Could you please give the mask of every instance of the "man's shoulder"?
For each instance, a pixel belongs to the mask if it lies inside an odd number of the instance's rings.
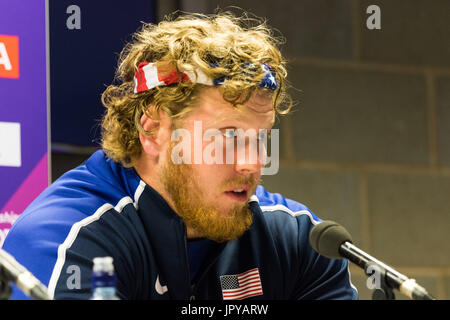
[[[278,193],[272,193],[268,191],[262,186],[258,186],[252,199],[252,200],[257,201],[265,218],[288,220],[304,220],[314,225],[318,223],[322,220],[314,214],[307,206],[301,203],[285,197]]]
[[[53,207],[57,207],[61,206],[66,207],[78,208],[88,214],[93,214],[92,210],[97,208],[106,203],[115,204],[125,196],[132,196],[139,185],[139,180],[136,174],[132,176],[131,169],[123,168],[121,165],[113,162],[107,157],[103,151],[99,150],[92,155],[89,159],[75,168],[67,172],[55,181],[36,198],[30,205],[24,213],[35,210],[43,206]]]
[[[261,210],[264,221],[267,228],[276,242],[283,246],[290,246],[305,245],[309,243],[309,233],[313,226],[321,221],[307,206],[299,202],[287,198],[278,193],[272,193],[268,191],[262,186],[258,186],[254,195],[252,196],[251,201],[257,201]]]
[[[7,235],[2,248],[11,254],[46,285],[49,283],[52,272],[59,257],[61,248],[66,249],[77,241],[84,229],[86,237],[93,240],[103,237],[116,230],[134,232],[126,229],[127,215],[117,213],[122,212],[123,208],[129,204],[134,204],[135,193],[140,185],[140,180],[134,181],[128,175],[126,169],[117,164],[111,163],[102,151],[97,151],[86,162],[64,174],[37,197],[18,218]],[[14,298],[25,298],[19,291],[15,290]],[[90,242],[85,248],[97,250]]]
[[[73,225],[95,216],[101,211],[105,212],[124,202],[122,199],[129,197],[129,202],[133,202],[132,188],[137,188],[138,182],[129,183],[120,170],[108,163],[108,159],[102,151],[96,151],[86,162],[64,174],[41,193],[26,209],[19,217],[10,230],[5,240],[5,246],[9,246],[11,242],[17,243],[19,238],[23,241],[38,234],[41,241],[55,240],[57,244],[64,239]]]

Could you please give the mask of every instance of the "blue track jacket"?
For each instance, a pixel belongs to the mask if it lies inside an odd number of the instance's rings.
[[[231,290],[236,289],[235,299],[357,299],[357,290],[351,285],[347,260],[332,260],[317,254],[309,244],[309,235],[311,228],[320,221],[310,210],[300,203],[285,198],[278,194],[267,192],[262,186],[258,186],[249,203],[253,216],[253,225],[238,239],[225,243],[212,242],[193,280],[190,275],[185,224],[156,191],[141,180],[133,168],[126,168],[108,158],[103,151],[96,151],[85,163],[63,175],[38,196],[13,225],[6,238],[3,247],[48,287],[50,295],[55,299],[89,299],[91,295],[91,275],[94,257],[113,256],[117,279],[117,289],[120,299],[207,299],[222,300],[229,290],[225,281],[231,281]],[[248,270],[254,275],[259,291],[251,293],[251,288],[237,282]],[[28,298],[14,285],[12,299]]]

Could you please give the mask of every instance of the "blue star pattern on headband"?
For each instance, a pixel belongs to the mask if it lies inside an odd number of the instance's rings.
[[[261,65],[263,70],[266,74],[261,81],[260,85],[258,86],[262,87],[267,88],[274,90],[278,87],[278,85],[275,77],[271,70],[271,67],[266,64],[262,63]]]
[[[261,66],[265,74],[259,85],[259,87],[267,88],[273,90],[277,89],[278,85],[275,77],[269,65],[262,63],[261,62]],[[221,76],[221,77],[213,79],[213,84],[216,86],[223,84],[229,77],[225,76]],[[254,68],[254,65],[251,63],[245,63],[244,65],[250,68]],[[219,65],[216,63],[211,63],[212,68],[213,67],[217,67]]]
[[[225,81],[226,80],[230,78],[226,76],[221,76],[221,77],[213,79],[213,84],[216,86],[223,84]]]

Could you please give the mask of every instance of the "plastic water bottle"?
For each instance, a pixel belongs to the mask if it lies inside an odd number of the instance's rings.
[[[113,257],[97,257],[93,259],[93,270],[91,279],[93,294],[90,300],[120,300],[116,294],[116,275],[114,270],[113,261]]]

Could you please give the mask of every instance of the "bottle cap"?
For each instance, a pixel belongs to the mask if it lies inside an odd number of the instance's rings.
[[[93,259],[93,263],[94,263],[93,267],[93,271],[96,272],[101,272],[114,273],[114,271],[113,258],[108,256],[106,257],[97,257]]]

